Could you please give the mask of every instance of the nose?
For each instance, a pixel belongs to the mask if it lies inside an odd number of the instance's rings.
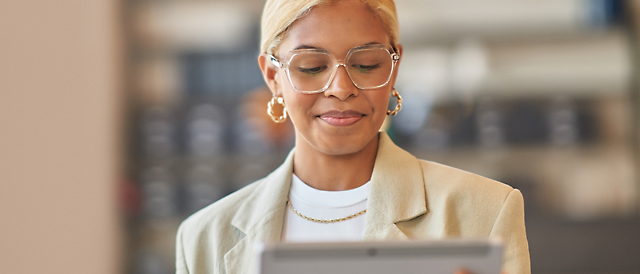
[[[353,84],[346,70],[346,66],[342,64],[337,66],[336,73],[330,85],[326,91],[325,89],[324,95],[327,97],[333,96],[343,101],[352,96],[358,96],[359,89]]]

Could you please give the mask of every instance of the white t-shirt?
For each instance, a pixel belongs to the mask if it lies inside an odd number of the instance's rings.
[[[343,218],[357,213],[366,209],[367,202],[370,186],[370,181],[358,188],[342,191],[324,191],[313,188],[303,182],[294,174],[292,178],[292,182],[289,197],[291,204],[297,211],[306,216],[317,219],[332,219]],[[284,224],[282,238],[284,242],[326,242],[349,241],[361,241],[363,236],[366,213],[345,221],[333,223],[319,223],[307,220],[299,216],[287,207]]]

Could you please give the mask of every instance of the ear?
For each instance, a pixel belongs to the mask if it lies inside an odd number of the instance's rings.
[[[277,80],[276,80],[278,69],[270,63],[269,57],[265,52],[258,57],[258,63],[262,72],[265,82],[269,88],[273,95],[278,95],[278,91]]]

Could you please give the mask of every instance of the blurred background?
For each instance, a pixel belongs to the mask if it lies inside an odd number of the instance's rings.
[[[0,273],[108,273],[161,274],[174,272],[174,238],[179,223],[190,214],[274,170],[294,145],[291,123],[274,124],[266,114],[266,104],[270,98],[257,65],[260,14],[265,0],[126,0],[60,1],[2,1],[0,10]],[[640,0],[491,0],[477,1],[397,0],[404,54],[396,87],[405,100],[402,111],[388,121],[386,129],[395,142],[418,157],[450,165],[501,181],[520,189],[525,197],[526,218],[533,273],[640,273],[640,84],[638,75],[640,20]]]

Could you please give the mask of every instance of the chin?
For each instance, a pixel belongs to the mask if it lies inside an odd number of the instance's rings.
[[[317,149],[325,154],[334,156],[349,155],[354,154],[362,150],[365,146],[342,145],[335,145],[333,146],[328,146],[322,147]]]
[[[377,138],[377,132],[374,134],[367,134],[363,133],[355,135],[346,136],[342,135],[336,135],[326,136],[318,135],[314,136],[313,141],[308,143],[316,149],[324,154],[336,156],[353,154],[362,151],[366,146],[370,144],[373,138]]]

